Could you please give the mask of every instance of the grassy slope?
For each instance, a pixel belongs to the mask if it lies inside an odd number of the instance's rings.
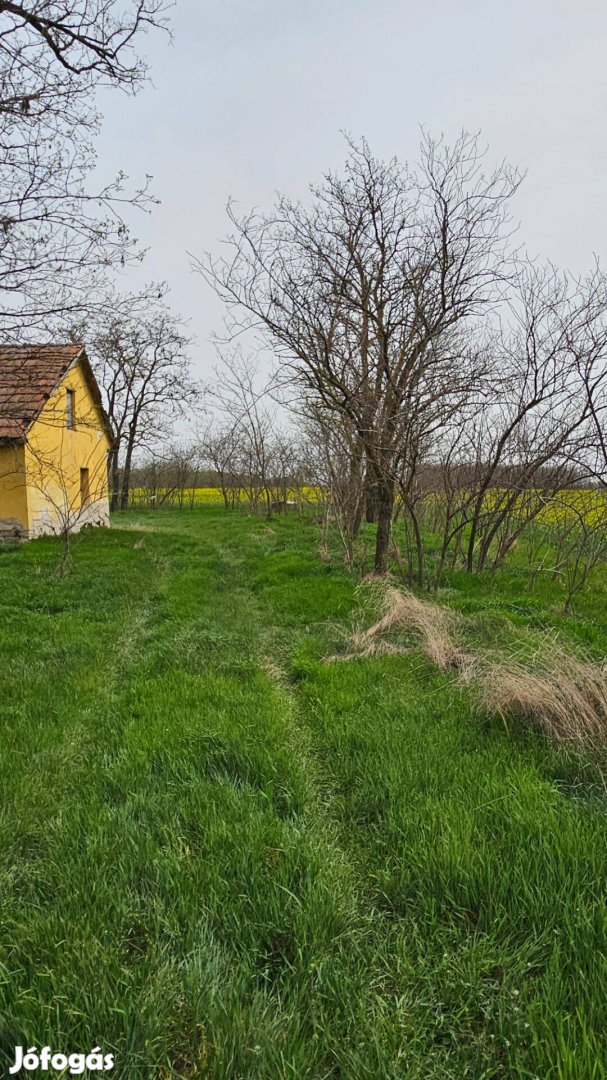
[[[533,737],[472,714],[468,698],[415,654],[326,666],[319,659],[335,645],[334,622],[347,620],[355,603],[353,580],[315,557],[313,531],[290,519],[272,523],[203,509],[122,517],[119,530],[92,532],[78,540],[72,573],[63,581],[56,576],[57,550],[52,539],[0,552],[0,709],[2,762],[0,836],[0,1057],[12,1061],[12,1046],[51,1044],[55,1050],[116,1050],[115,1077],[330,1078],[335,1080],[529,1077],[583,1080],[607,1076],[605,1001],[607,994],[607,838],[605,804],[577,769]],[[583,618],[566,623],[550,612],[551,595],[521,596],[520,579],[509,573],[492,588],[458,577],[449,596],[461,609],[511,615],[522,624],[558,625],[599,650],[607,646],[607,625],[600,596],[590,595]]]

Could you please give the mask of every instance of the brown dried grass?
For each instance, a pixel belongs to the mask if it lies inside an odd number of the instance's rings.
[[[607,745],[607,677],[603,667],[586,659],[573,656],[560,649],[549,649],[545,655],[537,656],[532,667],[518,662],[494,662],[478,666],[473,680],[479,692],[480,705],[485,711],[498,715],[507,723],[508,717],[518,715],[540,728],[552,741],[574,745],[587,751],[598,751]]]
[[[380,614],[380,618],[368,628],[355,631],[349,638],[352,652],[340,658],[346,659],[358,656],[375,656],[384,653],[396,654],[409,651],[406,647],[386,640],[387,635],[400,631],[413,632],[418,639],[422,649],[430,661],[442,671],[456,669],[460,670],[469,664],[470,658],[453,639],[452,632],[456,620],[454,613],[438,605],[421,600],[411,593],[385,582],[374,579],[365,583],[365,588],[372,591],[374,605]]]
[[[380,619],[370,627],[354,636],[353,641],[354,648],[363,649],[375,640],[395,630],[410,630],[418,637],[423,651],[430,661],[442,671],[461,668],[467,658],[452,636],[456,620],[454,613],[445,608],[427,601],[422,601],[413,594],[389,584],[373,585],[382,614]]]
[[[553,741],[597,753],[607,747],[607,669],[586,657],[568,653],[549,637],[539,643],[534,655],[524,661],[465,649],[457,641],[459,617],[449,609],[419,598],[409,592],[384,581],[371,580],[365,583],[364,590],[371,591],[372,603],[380,617],[367,629],[358,629],[348,636],[350,652],[329,658],[333,661],[390,654],[401,654],[411,651],[406,645],[388,639],[399,632],[412,633],[426,656],[439,670],[456,672],[461,684],[471,688],[482,711],[501,717],[507,726],[509,717],[519,716],[538,728]]]

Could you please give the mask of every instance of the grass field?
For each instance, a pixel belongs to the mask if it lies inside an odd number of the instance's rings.
[[[52,538],[0,550],[0,710],[1,730],[0,905],[0,1059],[5,1075],[16,1044],[86,1052],[96,1045],[116,1055],[112,1077],[355,1080],[496,1080],[599,1080],[607,1075],[607,801],[592,768],[548,746],[538,735],[475,712],[467,693],[416,653],[325,664],[359,605],[354,577],[317,557],[315,529],[287,516],[270,523],[210,506],[192,511],[119,515],[112,530],[89,531],[75,541],[73,564],[65,580],[57,576],[58,546]],[[440,599],[475,618],[488,639],[553,631],[601,656],[607,653],[606,592],[600,577],[579,601],[576,618],[562,618],[555,584],[540,582],[531,593],[515,567],[493,577],[453,575]]]

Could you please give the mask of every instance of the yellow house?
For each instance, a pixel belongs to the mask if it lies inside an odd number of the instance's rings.
[[[0,346],[0,538],[30,539],[43,534],[76,531],[86,524],[107,525],[109,521],[107,457],[112,444],[112,429],[103,408],[98,387],[83,345],[44,345],[40,346]]]

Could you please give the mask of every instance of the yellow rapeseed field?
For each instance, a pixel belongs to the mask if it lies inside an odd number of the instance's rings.
[[[205,505],[216,505],[223,504],[223,497],[220,487],[209,487],[185,488],[182,493],[164,488],[157,488],[152,497],[143,487],[137,487],[131,490],[132,503],[136,504],[152,502],[159,506],[164,505],[175,505],[181,500],[184,504]],[[318,500],[319,490],[311,486],[304,486],[300,489],[288,491],[287,499],[292,500],[302,499],[313,502]],[[230,490],[230,498],[234,498],[236,502],[246,502],[248,498],[248,491],[243,488],[238,490]],[[280,493],[276,492],[273,497],[277,499],[281,498]]]

